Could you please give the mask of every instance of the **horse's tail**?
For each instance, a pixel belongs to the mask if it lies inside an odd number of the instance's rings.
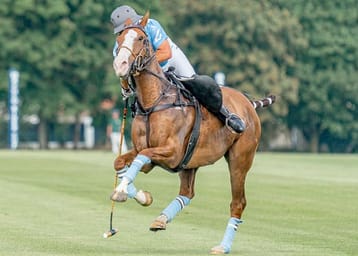
[[[273,104],[275,102],[276,98],[276,96],[274,95],[269,95],[269,96],[264,98],[260,100],[250,100],[251,103],[255,109],[260,108],[266,107]]]

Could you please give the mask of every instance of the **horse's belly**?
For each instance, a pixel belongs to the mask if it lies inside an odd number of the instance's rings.
[[[223,157],[224,155],[231,146],[235,140],[236,136],[229,131],[226,127],[222,126],[216,129],[215,127],[210,129],[205,129],[205,126],[204,126],[199,138],[198,143],[194,151],[192,158],[189,162],[187,166],[189,168],[195,168],[200,166],[209,165],[214,163]]]

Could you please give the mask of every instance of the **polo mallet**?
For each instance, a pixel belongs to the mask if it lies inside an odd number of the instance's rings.
[[[124,131],[127,113],[128,107],[128,98],[126,98],[125,101],[125,106],[123,110],[123,116],[122,120],[120,137],[119,146],[119,152],[118,156],[120,156],[122,153],[122,148],[124,135]],[[103,235],[104,238],[108,238],[114,236],[118,231],[118,229],[113,228],[112,225],[113,216],[114,208],[114,201],[112,200],[111,204],[110,223],[110,227],[109,231],[105,232]],[[118,177],[117,171],[115,175],[114,185],[114,189],[117,187]]]

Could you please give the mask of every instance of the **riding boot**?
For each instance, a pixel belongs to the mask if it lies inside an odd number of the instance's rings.
[[[232,131],[236,133],[240,133],[244,131],[246,127],[244,121],[235,114],[230,112],[227,108],[223,106],[222,93],[221,88],[216,84],[215,80],[208,76],[204,75],[196,75],[191,79],[183,82],[184,85],[199,101],[205,107],[212,113],[221,121]]]
[[[228,128],[234,132],[238,133],[242,133],[245,129],[246,127],[245,123],[240,117],[235,114],[230,112],[226,107],[222,106],[217,116]]]

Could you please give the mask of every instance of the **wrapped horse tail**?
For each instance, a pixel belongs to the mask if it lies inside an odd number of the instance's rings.
[[[271,105],[275,102],[276,98],[276,96],[274,95],[270,95],[260,100],[250,100],[251,103],[255,109],[259,108],[263,108]]]

